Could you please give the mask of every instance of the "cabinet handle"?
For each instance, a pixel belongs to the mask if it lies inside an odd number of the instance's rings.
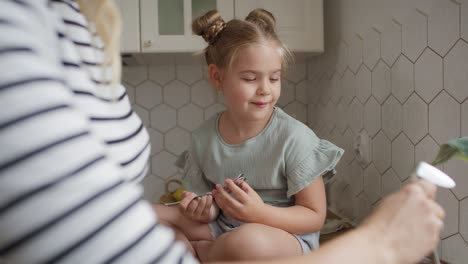
[[[144,46],[147,47],[151,47],[153,45],[153,41],[152,40],[148,40],[144,42]]]

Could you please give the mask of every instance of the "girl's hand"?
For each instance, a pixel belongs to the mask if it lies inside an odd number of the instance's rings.
[[[226,187],[224,188],[219,184],[216,185],[216,189],[212,191],[214,197],[218,206],[222,209],[224,213],[238,220],[245,222],[256,222],[260,216],[265,204],[261,198],[247,183],[243,181],[236,183],[230,179],[226,179]]]
[[[179,208],[184,216],[192,220],[200,222],[207,223],[215,219],[218,213],[218,209],[216,205],[213,201],[213,197],[210,195],[203,195],[205,196],[194,198],[198,195],[192,192],[183,192],[183,198],[179,206]]]

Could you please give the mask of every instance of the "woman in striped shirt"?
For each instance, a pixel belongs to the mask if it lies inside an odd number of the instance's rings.
[[[149,204],[141,199],[142,190],[139,183],[147,173],[150,149],[148,135],[141,121],[132,109],[124,88],[119,84],[120,68],[118,37],[120,19],[113,3],[108,0],[1,0],[0,6],[0,147],[0,263],[49,263],[53,262],[70,263],[197,263],[196,259],[187,251],[183,243],[175,241],[172,231],[160,225]],[[407,261],[417,259],[434,247],[443,212],[433,201],[434,186],[419,181],[384,201],[382,209],[376,212],[366,225],[304,257],[288,260],[294,263],[320,261],[327,263],[342,261],[366,263],[382,262],[388,258]],[[419,239],[408,236],[400,226],[408,226],[417,218],[427,219],[418,227],[411,226]],[[395,257],[399,249],[411,245],[412,252]],[[378,243],[368,241],[370,237],[379,237],[384,235],[391,237]],[[388,247],[386,242],[403,241],[396,246]],[[416,206],[424,202],[426,207]]]

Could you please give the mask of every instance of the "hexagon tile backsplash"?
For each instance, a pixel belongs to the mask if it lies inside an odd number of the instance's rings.
[[[418,161],[431,161],[435,156],[439,146],[450,139],[468,135],[468,1],[448,0],[419,1],[426,6],[408,11],[407,19],[392,19],[382,27],[374,26],[368,18],[358,18],[362,24],[368,24],[368,31],[362,35],[362,41],[356,41],[355,37],[328,42],[325,54],[308,59],[307,78],[309,95],[308,124],[320,137],[328,139],[348,151],[343,158],[339,167],[343,172],[326,188],[331,198],[329,208],[357,223],[386,195],[396,190],[405,183]],[[446,211],[445,228],[441,235],[441,242],[438,249],[442,259],[452,263],[468,263],[468,162],[453,159],[441,168],[457,181],[457,187],[452,190],[440,190],[437,199]],[[372,139],[372,162],[361,166],[352,150],[354,137],[364,130]],[[333,17],[325,30],[340,32],[341,22]],[[352,196],[347,191],[343,184],[351,186]],[[361,45],[362,52],[355,45]]]

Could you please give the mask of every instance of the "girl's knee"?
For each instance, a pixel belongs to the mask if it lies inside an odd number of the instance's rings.
[[[234,258],[239,257],[247,259],[256,259],[270,256],[275,252],[272,252],[273,244],[276,241],[271,241],[268,235],[264,232],[268,232],[267,228],[272,228],[259,224],[253,224],[245,224],[232,231],[228,238],[227,237],[226,245],[229,249],[233,249]]]

